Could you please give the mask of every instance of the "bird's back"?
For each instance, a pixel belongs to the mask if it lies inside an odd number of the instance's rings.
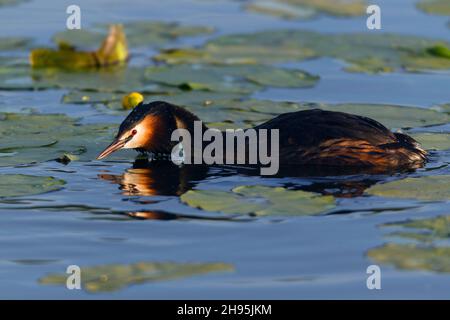
[[[404,134],[394,133],[378,122],[369,118],[341,112],[328,111],[316,109],[282,114],[271,120],[256,127],[255,129],[279,129],[279,136],[280,164],[293,164],[339,166],[348,166],[394,168],[405,166],[412,167],[418,167],[423,165],[426,159],[426,153],[415,140]]]

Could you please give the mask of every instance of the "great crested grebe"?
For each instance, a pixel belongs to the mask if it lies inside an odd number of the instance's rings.
[[[365,117],[341,112],[327,111],[319,109],[313,109],[302,111],[292,112],[279,115],[271,120],[257,126],[253,129],[279,129],[279,165],[293,165],[344,168],[376,169],[376,171],[387,171],[418,168],[423,166],[427,159],[427,152],[411,137],[402,133],[394,133],[375,120]],[[194,121],[201,121],[197,116],[183,108],[163,101],[156,101],[146,104],[139,100],[138,104],[122,123],[114,140],[96,159],[102,159],[119,149],[134,149],[140,152],[146,152],[164,154],[170,154],[177,142],[171,140],[171,134],[175,129],[182,128],[192,132],[194,127]],[[208,128],[203,125],[203,131]]]

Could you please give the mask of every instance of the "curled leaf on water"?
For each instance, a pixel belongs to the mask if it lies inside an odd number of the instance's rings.
[[[30,58],[30,62],[33,67],[52,67],[68,69],[79,69],[101,67],[120,64],[126,62],[128,55],[128,48],[125,34],[121,25],[112,25],[108,35],[103,42],[98,50],[94,51],[77,51],[75,47],[65,42],[60,42],[58,50],[44,48],[31,50]]]
[[[215,31],[213,28],[196,25],[186,25],[173,22],[168,22],[145,20],[140,21],[132,21],[123,23],[127,36],[127,42],[131,48],[147,47],[156,48],[164,47],[170,43],[175,42],[180,38],[187,37],[192,37],[209,34]],[[105,36],[104,30],[107,25],[101,23],[99,24],[94,24],[92,28],[85,28],[78,30],[67,30],[56,33],[52,38],[55,43],[66,42],[70,43],[80,48],[92,47],[100,43]]]

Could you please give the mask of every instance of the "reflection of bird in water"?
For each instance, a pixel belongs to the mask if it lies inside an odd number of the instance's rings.
[[[117,184],[124,195],[129,196],[155,196],[159,195],[166,196],[179,196],[195,187],[199,182],[203,182],[209,178],[215,178],[237,176],[259,176],[259,171],[255,168],[247,167],[215,166],[211,167],[198,165],[186,165],[178,166],[169,161],[151,161],[140,159],[135,161],[132,168],[128,169],[122,174],[118,175],[101,173],[97,177]],[[350,179],[348,175],[336,176],[332,178],[320,179],[327,174],[334,174],[328,171],[324,172],[305,168],[299,171],[297,166],[290,169],[285,167],[277,175],[265,177],[269,179],[282,179],[282,185],[291,189],[320,193],[326,195],[330,194],[336,197],[353,197],[362,195],[365,189],[379,181],[384,176],[353,175]],[[142,210],[135,212],[129,212],[130,216],[140,219],[150,219],[167,220],[187,218],[192,220],[196,217],[163,211],[153,210]],[[142,200],[139,202],[150,204],[153,200]],[[219,216],[215,220],[224,218]],[[349,174],[356,172],[345,172]]]
[[[178,166],[169,161],[155,161],[139,160],[134,163],[133,168],[126,170],[122,175],[102,174],[98,175],[101,179],[108,180],[118,184],[124,195],[139,195],[144,196],[167,195],[180,195],[191,189],[196,183],[196,181],[201,180],[206,177],[207,167],[203,166],[192,166],[186,165],[182,166]]]
[[[314,109],[282,114],[269,121],[259,125],[255,129],[279,129],[279,157],[278,162],[281,166],[286,165],[299,165],[329,167],[340,169],[359,168],[381,172],[417,168],[423,166],[426,160],[426,153],[414,139],[407,135],[399,133],[394,133],[376,121],[365,117],[344,113]],[[183,108],[161,101],[157,101],[147,104],[139,103],[122,123],[114,141],[99,155],[99,160],[120,149],[126,148],[144,152],[170,154],[177,142],[171,140],[171,136],[174,130],[182,128],[188,130],[194,138],[194,122],[200,120],[196,116]],[[248,160],[248,153],[244,157]],[[202,131],[207,129],[204,125]]]

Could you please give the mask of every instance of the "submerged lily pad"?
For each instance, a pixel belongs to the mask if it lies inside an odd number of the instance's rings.
[[[367,194],[384,197],[414,199],[426,201],[447,201],[450,197],[450,175],[442,175],[438,176],[428,176],[416,178],[409,178],[377,185],[373,186],[366,190]]]
[[[171,64],[182,63],[249,64],[297,61],[312,57],[331,57],[340,59],[349,63],[347,70],[367,73],[390,72],[397,70],[417,71],[434,69],[441,70],[450,69],[450,60],[427,53],[427,49],[434,46],[438,43],[448,47],[448,42],[429,39],[414,36],[390,34],[358,33],[338,34],[326,34],[309,31],[297,30],[278,30],[276,31],[266,31],[250,34],[225,35],[208,41],[204,46],[197,49],[174,49],[163,51],[153,58],[157,61],[163,61]]]
[[[272,0],[270,1],[253,1],[245,7],[249,10],[284,18],[291,19],[295,18],[302,19],[309,18],[321,13],[336,16],[356,16],[363,15],[367,6],[364,0]]]
[[[120,290],[132,285],[141,284],[149,282],[166,281],[175,279],[184,278],[205,274],[216,272],[229,272],[235,270],[232,265],[224,263],[179,263],[169,262],[165,263],[145,262],[130,264],[115,264],[101,265],[81,268],[81,284],[84,290],[90,293],[112,292]],[[40,284],[49,285],[49,284],[66,286],[67,274],[63,274],[51,274],[38,280]]]
[[[421,1],[417,3],[417,7],[423,11],[430,14],[443,15],[450,15],[450,2],[447,0],[419,0]]]
[[[249,93],[257,90],[264,86],[283,87],[305,87],[314,85],[318,78],[300,70],[284,69],[270,66],[258,65],[237,66],[233,65],[224,66],[202,65],[175,65],[177,66],[157,67],[147,68],[146,75],[149,80],[168,85],[172,85],[185,90],[201,90],[223,92],[238,92]]]
[[[450,149],[450,134],[448,133],[417,133],[415,134],[411,134],[411,136],[419,142],[422,146],[424,148],[427,150],[446,150]]]
[[[160,47],[181,37],[197,36],[211,33],[215,30],[209,27],[181,25],[177,23],[149,21],[136,21],[123,24],[128,43],[132,47],[140,47],[145,46]],[[75,46],[85,48],[97,45],[105,36],[106,25],[98,25],[91,29],[68,30],[55,34],[52,40],[56,43],[69,43]]]
[[[75,119],[63,115],[47,114],[30,114],[0,113],[0,139],[2,142],[0,146],[0,166],[5,166],[21,164],[26,164],[57,159],[65,155],[73,155],[78,156],[82,160],[86,159],[90,160],[94,159],[98,152],[108,143],[112,136],[116,126],[112,125],[97,124],[93,125],[79,125]]]
[[[65,183],[63,180],[59,180],[52,177],[42,176],[37,176],[17,174],[0,174],[0,198],[34,195],[58,190],[62,188]],[[0,152],[0,162],[3,155]]]
[[[411,270],[424,270],[438,272],[450,272],[450,247],[427,246],[412,244],[403,244],[389,243],[380,247],[369,250],[367,256],[378,263],[390,264],[400,269]]]
[[[290,190],[280,187],[254,186],[241,186],[234,188],[231,192],[215,190],[191,190],[184,194],[180,197],[181,201],[193,207],[208,211],[214,211],[232,214],[280,215],[310,215],[317,214],[332,209],[335,205],[334,197],[330,196],[323,196],[315,193],[298,190]]]

